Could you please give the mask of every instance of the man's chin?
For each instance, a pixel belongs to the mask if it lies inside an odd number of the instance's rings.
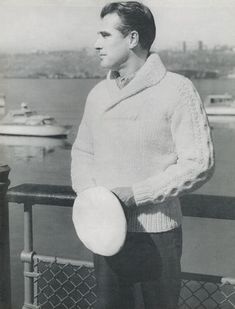
[[[100,63],[100,65],[102,68],[109,69],[111,68],[109,64],[102,60]]]

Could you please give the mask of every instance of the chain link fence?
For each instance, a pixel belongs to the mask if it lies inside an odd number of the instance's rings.
[[[37,256],[34,257],[34,272],[35,276],[34,283],[34,300],[35,308],[48,309],[92,309],[96,301],[95,287],[96,283],[92,264],[82,262],[66,260],[61,261],[55,258],[49,257],[45,258]],[[228,282],[218,283],[220,282],[211,282],[200,280],[194,280],[192,275],[193,280],[189,279],[182,279],[182,287],[179,305],[180,309],[196,308],[201,309],[215,309],[213,308],[230,309],[235,308],[235,286]],[[187,273],[187,278],[191,275]]]
[[[55,259],[51,262],[41,260],[43,259],[35,258],[34,271],[37,274],[34,281],[34,304],[43,309],[52,309],[56,308],[61,309],[85,309],[92,308],[96,300],[95,288],[96,284],[93,266],[88,264],[86,265],[82,262],[74,262],[70,261],[63,263],[60,262]]]
[[[182,286],[180,298],[180,309],[196,308],[201,309],[219,308],[224,309],[230,309],[235,308],[235,287],[229,283],[218,283],[201,281],[187,280],[182,280]]]

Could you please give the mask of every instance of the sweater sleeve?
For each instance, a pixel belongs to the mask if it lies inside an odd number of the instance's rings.
[[[88,188],[95,186],[95,181],[93,177],[93,159],[94,155],[93,148],[93,139],[91,130],[91,119],[89,109],[90,111],[89,104],[89,95],[86,103],[83,117],[79,127],[77,136],[74,143],[72,147],[71,155],[72,159],[71,164],[71,171],[72,187],[75,192],[79,193]]]
[[[133,190],[136,203],[139,206],[151,203],[160,203],[184,193],[193,191],[203,185],[210,178],[213,173],[214,167],[214,155],[210,129],[204,108],[200,98],[196,90],[190,81],[185,78],[179,88],[179,103],[172,116],[171,121],[171,131],[177,157],[175,164],[170,165],[162,172],[133,185]]]

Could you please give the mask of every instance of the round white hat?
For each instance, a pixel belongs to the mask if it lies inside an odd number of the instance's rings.
[[[125,241],[127,229],[127,224],[124,212],[118,198],[110,191],[104,187],[98,186],[97,187],[93,187],[83,191],[75,200],[73,207],[73,211],[72,218],[77,235],[86,247],[93,252],[105,256],[111,256],[117,253],[122,247]]]

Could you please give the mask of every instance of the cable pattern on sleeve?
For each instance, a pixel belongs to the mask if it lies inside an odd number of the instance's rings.
[[[212,176],[213,172],[214,160],[214,156],[213,145],[209,126],[206,113],[204,109],[200,98],[197,92],[191,82],[185,78],[179,88],[180,97],[185,105],[187,105],[190,111],[190,115],[194,132],[194,136],[196,145],[198,146],[199,154],[195,168],[190,169],[185,171],[185,173],[181,175],[181,179],[177,176],[171,179],[168,183],[163,186],[159,188],[158,193],[154,200],[157,202],[164,202],[168,198],[177,196],[180,194],[194,190],[198,188],[203,185],[206,180]]]
[[[154,176],[141,183],[134,186],[135,195],[138,206],[151,202],[155,204],[165,202],[165,201],[196,189],[203,185],[209,179],[213,173],[214,159],[213,146],[206,114],[199,96],[189,80],[183,78],[178,88],[180,104],[176,109],[171,121],[178,122],[172,133],[175,138],[176,145],[182,153],[178,153],[178,159],[176,163],[170,166],[164,171],[160,175]],[[184,136],[186,130],[191,130],[192,141],[184,141]]]

